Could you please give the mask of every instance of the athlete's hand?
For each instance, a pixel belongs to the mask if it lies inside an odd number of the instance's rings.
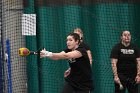
[[[140,83],[140,76],[138,74],[135,79],[136,83]]]
[[[64,77],[67,77],[70,73],[71,69],[70,68],[68,69],[64,72]]]
[[[114,76],[114,81],[119,84],[120,84],[120,80],[118,76]]]
[[[42,58],[46,56],[45,53],[46,55],[46,49],[44,49],[40,51],[40,58]]]
[[[51,57],[52,56],[52,52],[46,51],[46,49],[44,49],[40,51],[40,58],[47,57]]]

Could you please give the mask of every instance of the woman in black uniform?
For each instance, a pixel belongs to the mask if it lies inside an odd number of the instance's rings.
[[[64,59],[68,59],[69,61],[68,60],[71,70],[70,74],[65,78],[66,82],[63,89],[61,93],[92,93],[90,92],[92,88],[92,72],[88,56],[86,50],[82,47],[79,46],[80,42],[80,38],[78,34],[74,33],[70,33],[67,37],[67,47],[68,49],[63,51],[59,53],[54,53],[44,50],[43,49],[40,53],[40,56],[41,58],[46,57],[50,58],[54,60]]]
[[[114,76],[115,86],[115,93],[125,93],[126,89],[128,89],[128,92],[131,93],[138,93],[138,83],[140,83],[140,52],[137,47],[133,44],[131,42],[131,36],[130,31],[129,31],[126,30],[121,33],[121,42],[115,45],[112,50],[110,56],[112,64],[112,68]],[[122,87],[124,88],[120,88],[120,85],[124,86]]]
[[[80,37],[80,45],[78,46],[85,48],[87,52],[90,62],[91,67],[92,65],[92,54],[90,50],[90,48],[84,41],[83,39],[84,35],[83,37],[83,32],[80,28],[76,28],[75,30],[74,28],[74,33],[77,33]],[[64,73],[64,77],[67,77],[70,73],[71,68],[69,67]]]

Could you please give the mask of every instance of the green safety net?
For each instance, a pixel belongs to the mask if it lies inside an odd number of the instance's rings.
[[[39,71],[38,60],[38,56],[30,55],[32,56],[27,56],[27,77],[28,75],[27,80],[27,84],[29,88],[28,89],[28,93],[39,93]],[[38,47],[37,46],[37,37],[35,36],[25,36],[26,47],[31,51],[37,51]],[[24,12],[22,13],[27,14],[35,14],[34,4],[34,0],[29,0],[28,2],[29,6],[25,8],[24,7]]]
[[[45,48],[49,51],[56,52],[60,52],[66,48],[66,38],[67,34],[73,31],[77,27],[81,28],[84,33],[84,38],[85,42],[87,42],[91,49],[93,57],[93,67],[92,65],[94,85],[95,87],[93,93],[113,93],[114,89],[114,85],[111,64],[109,56],[112,48],[116,43],[120,41],[120,32],[123,30],[130,30],[132,34],[132,42],[136,43],[139,47],[140,43],[139,43],[140,23],[139,25],[140,15],[139,11],[140,9],[140,5],[138,2],[130,0],[103,0],[105,1],[97,0],[60,0],[58,3],[58,0],[25,0],[24,13],[33,14],[37,15],[36,21],[37,19],[37,35],[34,37],[30,36],[26,36],[26,45],[29,49],[34,50],[41,48]],[[63,75],[64,71],[68,68],[67,60],[63,60],[55,61],[45,58],[41,59],[37,56],[28,56],[27,59],[28,91],[30,93],[59,93],[63,86],[64,82]]]

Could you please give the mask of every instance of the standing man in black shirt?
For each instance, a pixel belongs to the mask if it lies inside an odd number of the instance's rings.
[[[64,59],[68,59],[69,65],[71,69],[71,70],[70,74],[65,78],[66,82],[63,89],[61,93],[91,93],[92,85],[92,72],[89,60],[88,55],[85,49],[84,48],[79,46],[80,42],[80,38],[78,34],[74,33],[70,33],[67,37],[67,47],[68,49],[59,53],[53,53],[45,50],[45,49],[40,52],[40,56],[41,58],[45,57],[50,58],[54,60]]]
[[[130,31],[124,30],[126,31],[122,31],[121,36],[121,42],[115,45],[112,50],[110,55],[112,66],[113,73],[114,75],[115,89],[115,93],[125,93],[126,89],[128,89],[128,92],[131,93],[138,93],[138,83],[140,83],[140,52],[137,47],[133,44],[131,42],[131,36]]]

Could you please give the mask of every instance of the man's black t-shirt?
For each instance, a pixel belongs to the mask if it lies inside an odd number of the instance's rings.
[[[82,55],[82,57],[74,59],[70,59],[68,60],[71,70],[70,74],[66,77],[66,81],[68,82],[73,86],[79,89],[87,90],[91,90],[92,88],[92,72],[88,56],[86,50],[87,49],[83,49],[85,48],[79,46],[76,50],[80,52]],[[66,53],[71,51],[72,50],[66,49],[65,51]]]
[[[136,58],[140,57],[140,52],[136,46],[132,44],[131,44],[128,46],[127,47],[122,44],[123,43],[119,43],[115,45],[112,50],[110,56],[110,58],[113,58],[118,59],[117,66],[117,72],[120,73],[127,74],[131,74],[135,75],[137,72],[137,65]]]

